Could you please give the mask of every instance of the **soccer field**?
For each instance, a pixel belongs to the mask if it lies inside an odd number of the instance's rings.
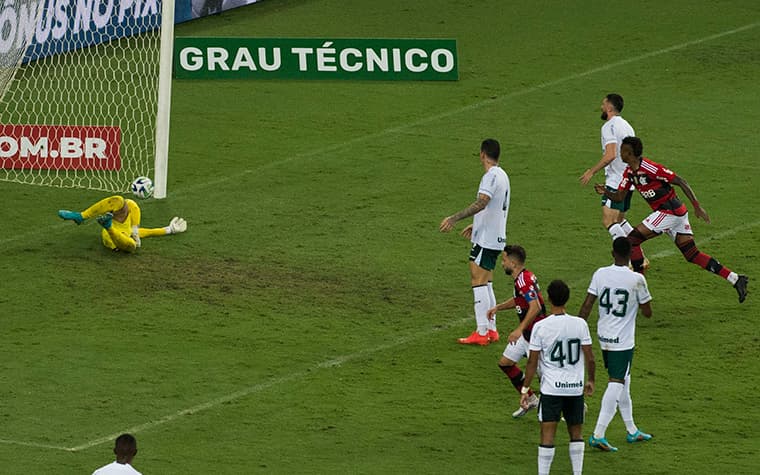
[[[527,265],[546,287],[553,278],[565,279],[572,289],[568,312],[577,313],[594,269],[610,263],[610,239],[600,222],[599,197],[577,178],[600,158],[599,102],[609,91],[624,95],[624,116],[644,141],[644,155],[673,169],[691,184],[713,224],[690,217],[698,246],[731,269],[750,276],[750,295],[741,306],[730,284],[687,262],[666,236],[644,243],[654,317],[639,320],[632,386],[636,424],[656,437],[649,444],[625,444],[625,427],[617,415],[606,433],[617,454],[586,450],[584,474],[750,474],[758,472],[759,359],[760,220],[756,156],[760,145],[760,5],[755,1],[579,2],[266,0],[262,3],[177,26],[176,36],[224,36],[354,38],[454,38],[458,41],[459,82],[241,81],[173,81],[168,199],[141,202],[144,227],[165,226],[174,215],[189,221],[186,234],[146,240],[136,256],[116,255],[101,246],[97,222],[76,226],[57,219],[58,208],[82,209],[103,196],[102,192],[1,183],[4,229],[1,235],[0,472],[10,474],[85,474],[111,461],[113,438],[126,430],[137,436],[139,451],[133,465],[144,474],[354,473],[371,474],[535,474],[539,426],[534,413],[514,421],[519,396],[496,364],[505,346],[469,347],[455,343],[475,326],[467,262],[469,243],[455,233],[439,234],[439,221],[473,201],[483,172],[476,154],[484,137],[498,138],[512,188],[507,240],[527,248]],[[592,432],[607,379],[596,340],[597,386],[583,433]],[[571,473],[565,426],[560,424],[552,473]],[[512,281],[497,271],[493,283],[498,301],[511,297]],[[637,223],[650,213],[646,202],[634,195],[629,221]],[[518,323],[513,311],[498,314],[504,336]]]

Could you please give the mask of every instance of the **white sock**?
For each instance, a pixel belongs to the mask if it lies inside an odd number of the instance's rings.
[[[733,285],[735,285],[738,280],[738,274],[734,272],[730,272],[727,278],[728,281]]]
[[[625,384],[623,390],[620,395],[619,403],[619,409],[624,423],[629,434],[637,433],[638,429],[633,420],[632,407],[632,400],[630,394],[630,375],[626,375]]]
[[[619,224],[621,228],[625,234],[625,236],[627,236],[632,232],[633,228],[626,219],[619,223]]]
[[[585,443],[581,440],[582,441],[569,441],[569,454],[571,462],[572,469],[574,475],[582,475]]]
[[[621,393],[624,389],[624,385],[616,382],[609,382],[602,399],[600,411],[594,433],[594,438],[604,438],[606,433],[606,429],[614,417],[617,409],[618,403]]]
[[[609,232],[613,239],[613,240],[619,237],[626,237],[627,235],[621,226],[620,223],[616,223],[607,228]]]
[[[538,475],[549,475],[551,466],[554,456],[555,451],[555,447],[545,447],[539,445],[538,452]]]
[[[477,330],[480,335],[487,335],[488,323],[487,312],[489,308],[490,299],[489,297],[487,285],[481,285],[472,288],[474,297],[474,308],[477,327]]]
[[[493,285],[490,280],[487,285],[489,293],[489,308],[496,306],[497,302],[493,289]],[[488,321],[488,330],[495,331],[497,330],[496,325],[496,315],[494,315],[493,319]]]

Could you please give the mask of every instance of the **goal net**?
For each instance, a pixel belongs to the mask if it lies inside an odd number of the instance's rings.
[[[132,180],[139,176],[155,176],[161,33],[161,10],[164,0],[6,0],[0,15],[0,151],[0,180],[48,186],[85,188],[113,192],[126,192]],[[168,141],[168,110],[166,110],[166,133]]]

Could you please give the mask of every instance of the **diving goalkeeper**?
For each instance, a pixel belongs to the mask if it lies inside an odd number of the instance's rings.
[[[168,226],[160,228],[140,228],[141,214],[139,206],[135,201],[116,195],[99,201],[82,212],[63,210],[58,210],[58,216],[65,220],[71,220],[81,225],[85,220],[94,217],[103,228],[102,233],[102,244],[111,250],[133,253],[141,246],[141,238],[160,236],[185,232],[188,226],[184,219],[177,217],[172,218]]]

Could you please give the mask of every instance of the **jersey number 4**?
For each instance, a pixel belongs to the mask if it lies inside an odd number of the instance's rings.
[[[562,341],[563,340],[557,340],[552,348],[550,355],[550,361],[557,363],[561,367],[565,367],[565,364],[572,365],[577,364],[580,359],[581,351],[581,343],[580,339],[575,338]]]
[[[599,304],[600,308],[604,308],[606,310],[606,314],[611,314],[617,317],[624,317],[627,312],[629,297],[629,292],[624,289],[614,289],[614,291],[605,287],[599,298]],[[616,302],[613,302],[614,298],[611,298],[611,292],[617,298]]]

